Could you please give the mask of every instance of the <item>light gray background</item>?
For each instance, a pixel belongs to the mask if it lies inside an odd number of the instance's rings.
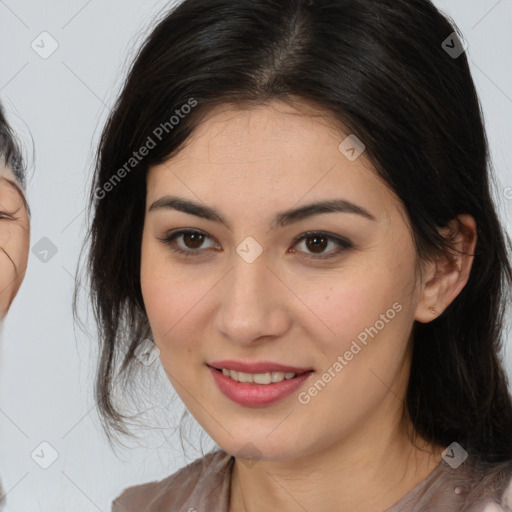
[[[28,196],[32,211],[31,247],[47,236],[59,251],[46,264],[31,253],[25,281],[4,325],[0,350],[0,474],[11,512],[81,512],[110,511],[110,501],[126,486],[167,476],[200,454],[191,451],[184,458],[178,438],[167,430],[150,432],[138,443],[114,455],[98,423],[92,392],[92,379],[95,368],[95,339],[75,331],[71,313],[73,278],[84,232],[86,195],[90,181],[92,157],[98,135],[127,68],[127,63],[161,9],[173,5],[169,1],[101,0],[0,0],[0,97],[15,128],[19,131],[24,145],[36,151],[28,182]],[[436,0],[436,4],[456,21],[468,40],[468,55],[483,107],[495,167],[498,174],[497,201],[508,231],[511,232],[512,194],[512,130],[512,74],[510,57],[512,49],[512,0]],[[58,459],[45,471],[31,459],[31,452],[45,440],[58,452]],[[45,60],[30,47],[46,30],[58,44],[58,50]],[[506,357],[508,373],[512,376],[512,340],[509,335]],[[182,404],[175,405],[176,425],[181,415]],[[163,396],[169,396],[170,388],[162,386]],[[198,428],[193,431],[192,442],[198,440]]]

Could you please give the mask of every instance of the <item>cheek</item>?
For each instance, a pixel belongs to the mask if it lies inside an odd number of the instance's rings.
[[[323,322],[314,317],[307,325],[308,337],[315,341],[315,349],[321,352],[318,379],[326,381],[326,387],[315,385],[304,390],[298,398],[300,404],[306,404],[310,413],[317,418],[321,418],[335,430],[349,428],[354,421],[376,408],[385,398],[388,391],[387,385],[402,386],[401,380],[396,380],[402,371],[411,327],[411,306],[408,302],[410,284],[406,268],[402,266],[402,272],[397,273],[383,266],[376,266],[372,268],[352,269],[351,275],[346,274],[336,282],[331,283],[328,292],[312,294],[314,311]]]
[[[141,258],[141,288],[145,307],[156,345],[160,351],[162,361],[170,360],[180,353],[189,353],[195,350],[193,344],[193,339],[199,339],[196,332],[202,324],[197,315],[201,313],[201,303],[208,291],[204,280],[194,279],[190,275],[186,276],[179,272],[179,268],[173,265],[165,258],[159,257],[156,250],[152,255],[143,250]]]
[[[364,332],[378,322],[377,327],[383,327],[388,331],[397,318],[406,316],[407,303],[413,275],[409,276],[405,265],[397,266],[393,263],[388,264],[381,260],[381,262],[366,266],[360,265],[345,269],[340,275],[333,274],[327,283],[322,283],[322,279],[317,280],[315,286],[310,286],[299,291],[311,312],[307,315],[312,337],[318,339],[319,336],[336,349],[342,348],[360,335],[364,338]]]

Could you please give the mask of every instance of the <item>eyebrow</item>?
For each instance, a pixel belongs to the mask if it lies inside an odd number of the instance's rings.
[[[271,230],[277,229],[313,216],[325,213],[346,213],[359,215],[373,221],[377,220],[375,216],[361,206],[344,199],[333,199],[314,203],[307,204],[303,206],[278,213],[275,217],[271,224]],[[221,213],[215,209],[177,196],[169,196],[167,195],[157,200],[151,204],[149,211],[154,211],[160,209],[171,209],[179,211],[212,221],[221,223],[231,230],[229,223],[225,220]]]
[[[30,211],[28,203],[22,190],[17,183],[1,175],[0,179],[4,181],[12,188],[17,191],[22,201],[25,208],[29,214],[30,216]]]

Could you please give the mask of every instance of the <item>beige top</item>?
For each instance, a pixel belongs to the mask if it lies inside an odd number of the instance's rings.
[[[186,466],[164,480],[136,486],[125,490],[113,503],[112,512],[229,512],[229,505],[231,474],[234,462],[234,457],[221,450],[210,453]],[[422,481],[385,512],[512,512],[512,464],[496,466],[486,470],[478,469],[467,460],[455,470],[443,460],[429,476]]]

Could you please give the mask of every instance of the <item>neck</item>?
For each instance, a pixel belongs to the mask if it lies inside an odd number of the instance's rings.
[[[254,512],[264,510],[279,510],[283,512],[296,512],[305,510],[349,512],[377,512],[389,508],[434,470],[441,460],[441,448],[433,446],[420,439],[411,442],[407,433],[394,427],[384,428],[381,423],[378,433],[359,430],[341,441],[297,459],[283,461],[261,460],[251,467],[235,459],[231,483],[230,512]],[[405,429],[410,432],[410,424]]]

